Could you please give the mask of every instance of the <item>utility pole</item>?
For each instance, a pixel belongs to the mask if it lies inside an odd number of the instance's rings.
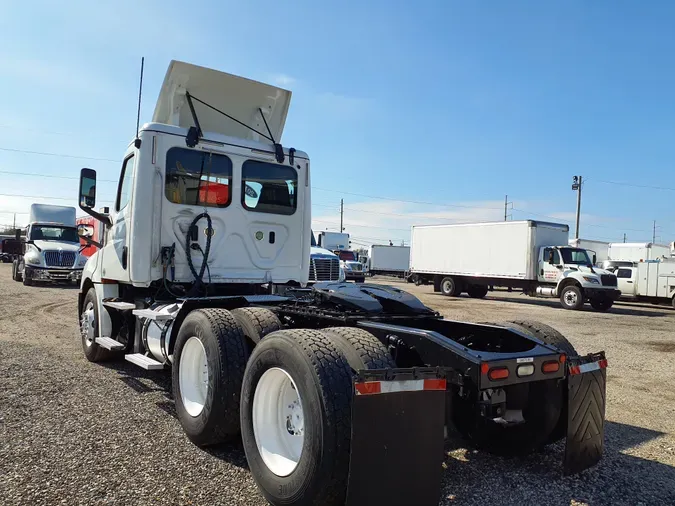
[[[14,213],[13,222],[13,229],[16,230],[16,213]]]
[[[343,222],[343,216],[344,212],[343,199],[341,199],[340,210],[340,231],[341,233],[344,231]]]
[[[572,189],[577,191],[577,199],[576,222],[576,227],[575,238],[579,239],[580,212],[581,206],[581,200],[582,180],[582,176],[573,176],[573,180]]]
[[[656,220],[654,220],[653,223],[653,234],[652,243],[655,243],[656,241]]]
[[[623,243],[626,243],[626,233],[624,233],[623,236]]]
[[[507,213],[508,199],[508,195],[505,195],[505,199],[504,216],[504,221],[507,221]]]

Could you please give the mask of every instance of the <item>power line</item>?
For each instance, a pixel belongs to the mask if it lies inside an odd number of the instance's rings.
[[[321,188],[312,185],[313,189],[317,190],[350,195],[363,197],[384,200],[409,203],[423,205],[428,205],[442,207],[463,208],[472,209],[495,210],[501,211],[502,208],[475,206],[433,203],[421,201],[414,201],[388,197],[384,197],[350,192]]]
[[[8,171],[0,170],[0,174],[7,174],[23,176],[29,176],[42,177],[64,179],[75,180],[79,180],[79,177],[71,176],[64,176],[48,174],[31,173],[27,173],[15,171]],[[96,182],[105,182],[118,183],[114,180],[108,180],[100,179]]]
[[[104,158],[93,157],[65,154],[45,152],[25,150],[16,149],[12,148],[0,147],[1,151],[13,152],[25,154],[32,154],[46,156],[51,156],[65,158],[80,159],[85,160],[104,161],[117,163],[121,163],[121,160],[117,160]]]
[[[593,179],[593,181],[600,182],[600,183],[616,185],[634,187],[638,188],[649,189],[669,191],[675,191],[675,188],[669,187],[654,186],[646,185],[642,185],[630,183],[612,181],[602,180]]]

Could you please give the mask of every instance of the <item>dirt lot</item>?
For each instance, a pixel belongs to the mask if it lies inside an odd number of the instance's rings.
[[[190,444],[175,420],[168,373],[148,373],[125,363],[94,365],[85,361],[77,331],[76,310],[77,288],[26,287],[11,280],[9,264],[0,264],[0,505],[64,504],[141,505],[264,505],[248,470],[240,443],[204,451]],[[502,459],[475,450],[459,439],[450,440],[441,504],[554,504],[675,504],[675,311],[668,308],[621,304],[605,314],[565,311],[554,301],[534,299],[504,292],[491,292],[486,300],[450,299],[431,293],[430,287],[404,286],[448,318],[475,321],[501,321],[513,319],[538,319],[563,331],[581,353],[605,349],[609,358],[605,457],[600,465],[576,477],[562,477],[560,468],[564,447],[559,444],[526,458]]]

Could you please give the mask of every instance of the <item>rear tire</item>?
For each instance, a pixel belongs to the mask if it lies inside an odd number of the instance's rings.
[[[448,296],[456,296],[460,294],[462,290],[460,290],[457,282],[454,278],[450,277],[446,277],[441,280],[440,286],[440,290],[443,295]]]
[[[248,356],[248,351],[243,330],[233,315],[227,309],[209,308],[191,311],[181,325],[176,340],[172,373],[173,392],[178,418],[188,438],[197,446],[206,446],[222,442],[236,436],[239,431],[239,408],[241,387]]]
[[[349,364],[353,371],[375,369],[382,369],[395,368],[396,364],[385,346],[371,334],[365,330],[354,327],[335,327],[322,330],[340,350],[345,356]]]
[[[608,311],[612,307],[613,303],[612,299],[603,298],[599,299],[590,299],[590,305],[594,310],[603,312]]]
[[[256,345],[267,335],[281,329],[282,325],[277,315],[268,309],[256,307],[245,307],[232,310],[231,312],[234,317],[241,326],[246,337],[249,341]]]
[[[578,286],[574,285],[566,285],[563,289],[560,295],[560,302],[563,308],[569,310],[578,310],[582,308],[584,304],[584,300],[583,295],[581,290]]]
[[[469,285],[467,289],[468,295],[473,298],[483,298],[487,295],[488,291],[487,285]]]
[[[15,265],[15,273],[14,280],[18,282],[20,282],[23,280],[23,276],[19,269],[19,262],[20,261],[16,260],[12,263]]]
[[[300,329],[278,331],[269,335],[254,349],[245,372],[242,394],[241,417],[242,439],[249,466],[260,490],[268,502],[275,506],[287,505],[308,506],[312,505],[333,506],[344,505],[349,471],[351,424],[352,372],[347,360],[337,347],[320,331]],[[284,382],[290,384],[290,389],[279,386]],[[294,394],[298,401],[286,402]]]

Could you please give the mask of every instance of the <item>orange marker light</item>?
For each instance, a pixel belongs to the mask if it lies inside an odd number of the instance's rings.
[[[488,375],[489,379],[493,381],[502,380],[508,378],[509,374],[509,370],[505,367],[500,367],[498,368],[494,368],[489,371]]]
[[[547,361],[549,362],[545,362],[542,366],[542,372],[547,373],[552,373],[556,372],[560,369],[560,365],[558,361]]]

